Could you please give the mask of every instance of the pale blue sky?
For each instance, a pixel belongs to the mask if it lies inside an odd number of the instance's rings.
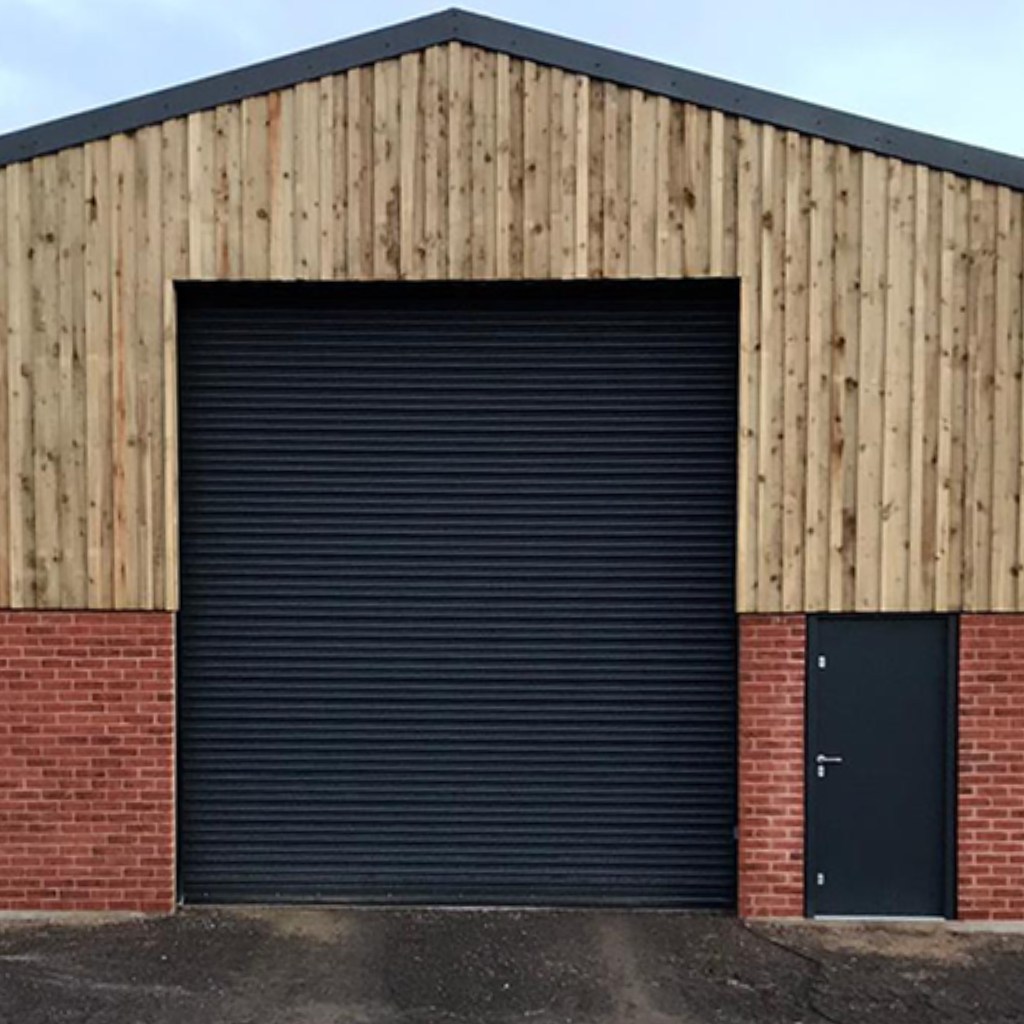
[[[814,0],[545,0],[477,0],[462,7],[928,132],[1024,156],[1024,0],[887,0],[866,0],[853,4]],[[147,0],[1,0],[3,30],[0,39],[0,133],[436,11],[449,4],[417,0]]]

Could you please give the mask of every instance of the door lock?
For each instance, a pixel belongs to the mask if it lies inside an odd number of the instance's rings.
[[[836,765],[844,763],[842,756],[831,756],[819,753],[816,757],[817,771],[818,778],[826,778],[826,765],[832,764]]]

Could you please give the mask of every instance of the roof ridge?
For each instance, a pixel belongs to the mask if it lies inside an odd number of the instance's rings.
[[[1024,190],[1024,159],[859,116],[460,9],[452,8],[377,30],[24,129],[0,136],[0,167],[239,100],[444,43],[461,42],[624,85],[849,146]]]

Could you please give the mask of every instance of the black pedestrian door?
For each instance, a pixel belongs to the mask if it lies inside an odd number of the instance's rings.
[[[808,914],[819,916],[939,917],[952,915],[951,799],[953,766],[951,649],[953,625],[946,617],[824,617],[812,621],[809,640],[807,781],[808,787]]]

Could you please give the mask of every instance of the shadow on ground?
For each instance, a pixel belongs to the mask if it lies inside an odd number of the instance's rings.
[[[131,1024],[491,1024],[525,1021],[534,1024],[766,1024],[960,1022],[995,1024],[1024,1021],[1024,936],[857,926],[745,925],[728,918],[654,913],[277,909],[273,910],[186,910],[172,917],[85,923],[0,923],[0,1020],[5,1024],[72,1022]]]

